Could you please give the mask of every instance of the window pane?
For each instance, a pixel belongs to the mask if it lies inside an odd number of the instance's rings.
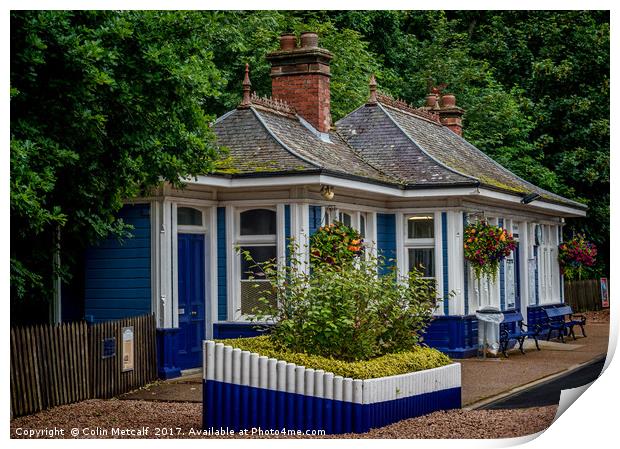
[[[343,223],[345,225],[350,227],[352,222],[351,217],[352,216],[347,213],[341,212],[339,214],[339,221]]]
[[[198,226],[202,226],[202,212],[196,209],[188,207],[177,207],[177,224],[180,225]]]
[[[418,216],[408,217],[408,238],[412,239],[429,238],[434,238],[434,220],[433,216]]]
[[[359,231],[362,238],[365,238],[366,236],[366,218],[364,214],[360,214],[360,227]]]
[[[422,269],[424,277],[435,277],[434,256],[434,248],[409,248],[408,252],[409,258],[409,271],[412,271],[414,267]]]
[[[240,213],[240,235],[276,235],[276,215],[275,211],[264,209],[254,209]]]
[[[261,268],[255,265],[276,259],[276,248],[275,244],[270,246],[245,246],[241,247],[241,279],[246,280],[253,276],[257,279],[264,279],[264,274]],[[244,255],[245,251],[248,251],[253,260],[247,261]]]
[[[241,314],[246,315],[253,314],[264,311],[266,306],[265,302],[260,300],[260,298],[265,298],[271,306],[275,306],[276,302],[276,296],[270,287],[270,283],[265,281],[248,280],[246,281],[241,281]]]

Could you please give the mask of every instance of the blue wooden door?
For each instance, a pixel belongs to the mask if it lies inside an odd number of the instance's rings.
[[[205,260],[204,235],[198,234],[178,234],[178,314],[179,330],[177,342],[177,366],[181,369],[195,368],[201,366],[202,360],[202,342],[205,337]]]

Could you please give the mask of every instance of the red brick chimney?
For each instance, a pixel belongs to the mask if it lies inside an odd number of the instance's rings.
[[[280,49],[267,55],[267,59],[271,62],[272,92],[272,98],[282,100],[295,108],[298,114],[320,132],[327,133],[331,126],[330,101],[330,61],[333,56],[329,51],[318,47],[318,34],[304,31],[301,35],[301,45],[296,47],[296,40],[294,34],[283,34],[280,38]]]
[[[452,94],[445,94],[441,96],[439,108],[438,111],[435,107],[435,111],[439,114],[441,123],[450,129],[459,136],[462,136],[462,118],[464,111],[462,108],[456,106],[456,97]],[[429,96],[427,99],[427,106],[429,103]]]

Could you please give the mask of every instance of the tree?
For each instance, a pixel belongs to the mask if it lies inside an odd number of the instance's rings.
[[[64,268],[87,244],[112,232],[122,237],[128,228],[114,217],[123,200],[147,191],[164,180],[179,185],[181,178],[208,172],[219,154],[209,123],[214,119],[203,105],[218,96],[222,81],[211,54],[193,33],[211,25],[200,13],[186,12],[36,11],[11,13],[11,295],[14,300],[34,299],[47,300],[51,296],[53,276],[60,275],[66,278],[70,271],[53,265],[54,249],[59,242]]]

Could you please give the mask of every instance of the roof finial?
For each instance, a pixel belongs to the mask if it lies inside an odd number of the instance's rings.
[[[377,104],[377,83],[374,74],[371,74],[370,80],[369,83],[370,94],[369,99],[367,104]]]
[[[245,65],[245,74],[244,79],[242,84],[243,88],[243,98],[240,106],[245,107],[249,107],[251,103],[251,97],[250,92],[251,88],[251,84],[249,76],[249,65],[247,62]]]

